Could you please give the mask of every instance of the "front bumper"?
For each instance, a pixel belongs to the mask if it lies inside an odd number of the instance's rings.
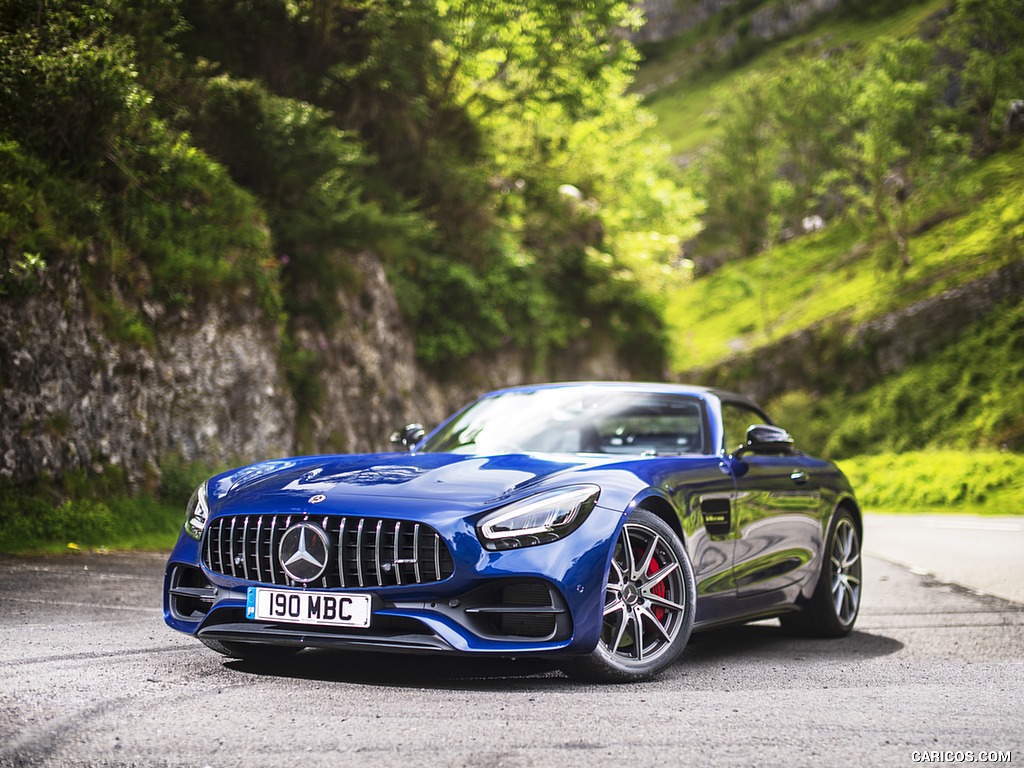
[[[273,586],[265,582],[236,578],[211,571],[202,560],[202,545],[183,533],[168,561],[164,586],[164,612],[167,625],[201,639],[291,646],[377,650],[411,653],[458,653],[503,655],[588,653],[596,646],[600,631],[609,559],[623,516],[621,512],[596,507],[580,528],[558,542],[493,553],[482,548],[472,524],[460,515],[424,518],[439,532],[451,552],[455,567],[451,576],[435,583],[400,586],[330,589],[326,592],[370,594],[372,615],[369,629],[347,628],[256,621],[246,618],[247,591],[252,586]]]

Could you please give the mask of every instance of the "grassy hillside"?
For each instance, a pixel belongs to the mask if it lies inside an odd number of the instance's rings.
[[[700,48],[713,47],[711,43],[722,30],[720,24],[713,19],[677,39],[650,47],[634,82],[634,91],[645,95],[644,104],[658,118],[658,130],[668,141],[675,156],[684,158],[703,149],[714,136],[721,106],[734,97],[738,85],[755,73],[784,69],[797,57],[820,55],[826,51],[863,48],[882,35],[904,36],[915,33],[927,19],[948,4],[947,0],[916,0],[881,18],[829,15],[784,40],[759,46],[745,61],[740,50],[731,57],[715,58],[697,52]]]
[[[851,221],[838,221],[820,231],[776,246],[747,259],[729,262],[712,275],[676,286],[668,302],[666,316],[672,339],[671,364],[676,372],[702,367],[828,319],[840,316],[859,323],[902,308],[1024,258],[1024,147],[990,157],[965,173],[959,186],[972,192],[960,200],[940,202],[922,212],[920,230],[910,238],[911,267],[897,273],[886,267],[886,243],[865,233]]]
[[[964,58],[935,46],[930,65],[939,81],[932,103],[917,121],[956,134],[973,149],[959,155],[936,156],[937,170],[929,182],[911,186],[912,204],[901,208],[907,265],[895,260],[891,233],[867,216],[853,214],[852,197],[834,187],[807,205],[812,211],[827,198],[832,204],[821,231],[777,237],[783,227],[767,213],[769,239],[748,256],[728,230],[707,231],[687,245],[687,254],[666,302],[666,322],[671,335],[670,366],[675,375],[719,365],[794,333],[878,319],[1024,259],[1024,149],[1017,138],[1002,135],[998,142],[979,143],[976,107],[959,105],[951,95],[964,81]],[[918,360],[866,389],[859,385],[856,369],[839,376],[827,391],[789,391],[767,405],[774,418],[793,432],[801,448],[840,459],[867,507],[897,511],[944,510],[1024,514],[1024,303],[1019,298],[1004,304],[925,360]],[[713,19],[678,39],[649,50],[636,82],[672,151],[696,186],[707,185],[708,156],[723,155],[723,133],[737,126],[722,117],[726,110],[740,111],[761,83],[775,84],[798,78],[807,61],[846,61],[852,77],[866,77],[867,60],[882,61],[879,51],[924,33],[930,46],[957,40],[955,32],[940,28],[951,3],[931,0],[902,4],[868,18],[832,13],[783,41],[715,58],[703,54],[722,33],[722,22]],[[866,135],[870,126],[838,113],[835,121],[850,120],[846,141]],[[770,136],[750,134],[748,155],[770,150]],[[846,176],[866,189],[867,179],[851,173]],[[850,159],[852,148],[837,155]]]

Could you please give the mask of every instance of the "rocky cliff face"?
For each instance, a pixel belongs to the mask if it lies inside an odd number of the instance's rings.
[[[818,16],[834,10],[841,0],[785,0],[765,3],[742,21],[735,20],[713,45],[717,54],[726,54],[740,42],[742,34],[766,41],[783,37],[800,28]],[[645,25],[631,36],[635,43],[660,42],[677,36],[695,27],[736,4],[738,0],[642,0],[640,4],[646,19]]]
[[[724,8],[735,4],[738,0],[642,0],[639,4],[646,20],[645,24],[631,36],[635,43],[643,43],[660,42],[677,36],[700,24],[719,12]]]
[[[281,340],[277,328],[256,308],[234,299],[177,311],[147,303],[146,316],[157,331],[152,349],[112,342],[86,306],[80,270],[73,262],[50,270],[44,290],[25,298],[0,300],[0,477],[16,482],[77,470],[102,471],[107,465],[121,468],[131,484],[156,474],[167,455],[210,464],[236,464],[295,453],[297,444],[296,406],[281,367]],[[434,426],[446,415],[488,389],[543,379],[626,378],[629,374],[612,353],[591,348],[568,351],[544,372],[531,369],[526,352],[515,349],[478,362],[459,377],[438,380],[418,368],[412,339],[380,262],[371,253],[354,256],[353,266],[363,277],[360,295],[338,297],[346,321],[329,334],[313,329],[297,333],[297,342],[320,356],[322,398],[301,442],[315,451],[386,451],[392,429],[413,420]]]
[[[99,471],[106,465],[122,468],[132,483],[157,470],[161,457],[173,453],[186,460],[213,462],[287,452],[291,442],[295,409],[276,361],[279,340],[276,328],[252,308],[221,302],[174,313],[154,304],[146,307],[158,331],[153,349],[112,343],[85,306],[81,273],[74,262],[50,270],[43,291],[22,299],[5,298],[0,304],[0,476],[16,482],[75,469]]]
[[[627,379],[630,373],[609,350],[588,346],[567,350],[543,370],[535,370],[529,363],[529,350],[509,349],[460,367],[457,373],[424,371],[417,365],[413,342],[383,268],[374,255],[365,253],[353,257],[352,265],[363,277],[361,295],[339,295],[339,304],[348,320],[342,328],[328,335],[314,329],[300,334],[300,343],[308,349],[320,349],[324,366],[319,383],[324,393],[323,402],[315,418],[312,435],[316,445],[343,451],[389,450],[388,436],[396,427],[415,421],[433,427],[455,410],[490,389],[545,380],[582,379]]]

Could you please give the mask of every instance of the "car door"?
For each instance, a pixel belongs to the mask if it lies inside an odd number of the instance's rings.
[[[735,482],[725,458],[711,443],[710,416],[707,402],[693,397],[660,395],[635,399],[634,407],[626,414],[616,413],[614,419],[594,421],[595,436],[603,452],[634,453],[642,448],[657,456],[649,483],[669,495],[676,509],[681,511],[680,521],[693,566],[698,596],[696,623],[711,623],[735,613],[735,585],[732,578],[735,542],[731,527],[731,505],[735,490]]]
[[[742,403],[722,403],[726,441],[730,451],[729,461],[736,481],[736,496],[733,506],[735,538],[734,563],[734,580],[738,597],[749,597],[781,590],[812,577],[816,566],[816,557],[821,548],[821,491],[810,461],[793,451],[768,454],[748,451],[737,457],[734,450],[742,443],[747,427],[759,423],[769,423],[764,414]]]
[[[709,457],[698,476],[691,459],[676,481],[680,494],[685,493],[686,498],[677,500],[678,505],[689,510],[685,522],[698,596],[696,622],[701,623],[712,623],[735,613],[735,584],[733,576],[734,551],[736,542],[732,530],[732,501],[735,494],[735,483],[727,464],[718,457]]]

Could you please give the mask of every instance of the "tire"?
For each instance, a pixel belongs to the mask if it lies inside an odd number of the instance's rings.
[[[834,517],[828,533],[821,572],[812,598],[802,611],[780,617],[780,621],[785,629],[795,634],[814,637],[843,637],[851,632],[858,616],[861,596],[861,554],[860,537],[854,517],[848,510],[840,509]]]
[[[257,662],[265,662],[286,660],[297,654],[302,649],[288,646],[269,645],[215,640],[213,639],[199,638],[204,645],[221,654],[236,659]]]
[[[695,580],[690,560],[680,540],[668,524],[650,512],[639,508],[629,516],[615,544],[610,563],[601,635],[596,648],[588,655],[569,660],[563,667],[568,675],[577,679],[599,682],[628,682],[646,679],[658,674],[674,662],[687,643],[694,623],[696,600]]]

